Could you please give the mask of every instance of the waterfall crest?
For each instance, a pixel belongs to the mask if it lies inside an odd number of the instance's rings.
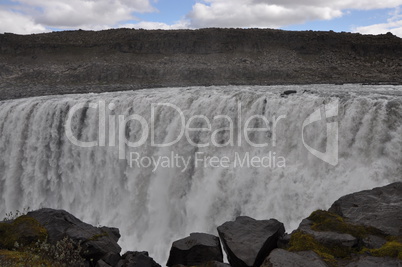
[[[288,231],[297,227],[298,223],[316,209],[325,209],[340,196],[353,192],[402,180],[402,86],[322,85],[296,86],[247,87],[243,86],[151,89],[131,92],[39,97],[0,102],[0,217],[10,211],[48,207],[66,210],[88,223],[118,227],[122,235],[121,244],[124,250],[148,250],[151,256],[163,263],[167,257],[171,242],[192,232],[207,232],[215,234],[217,226],[242,214],[259,219],[275,218],[284,223]],[[302,134],[307,145],[321,151],[325,151],[329,133],[325,125],[336,120],[338,129],[338,161],[335,167],[311,154],[303,143]],[[325,114],[325,105],[336,99],[339,104],[336,116],[312,123],[303,128],[303,122],[315,111],[321,109],[321,114]],[[122,134],[118,126],[120,114],[126,118],[134,114],[141,116],[150,127],[147,134],[138,120],[129,121]],[[161,147],[151,144],[151,136],[155,144],[166,144],[179,138],[183,127],[183,119],[192,128],[208,128],[208,119],[211,131],[190,131],[170,146]],[[71,127],[72,134],[79,140],[85,142],[98,141],[98,145],[90,148],[75,146],[66,135],[66,127]],[[137,148],[125,146],[124,159],[119,159],[120,152],[119,141],[123,137],[132,143],[138,142],[145,135],[146,141]],[[71,117],[71,124],[67,125],[69,112],[76,104],[97,103],[97,108],[80,108]],[[228,157],[227,165],[217,167],[207,160],[214,156],[218,158]],[[247,160],[254,157],[265,159],[264,166],[247,166]],[[244,134],[247,120],[256,115],[260,116],[248,122],[248,127],[264,129]],[[297,89],[297,94],[281,97],[280,91]],[[100,103],[105,103],[105,114],[99,113]],[[102,134],[99,130],[100,125],[106,130]],[[269,145],[258,147],[253,144],[265,144]],[[111,133],[116,133],[115,138],[111,138]]]

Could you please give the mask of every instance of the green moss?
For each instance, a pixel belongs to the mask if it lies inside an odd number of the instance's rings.
[[[314,251],[321,257],[330,264],[334,264],[337,258],[349,258],[353,253],[369,254],[378,257],[397,257],[402,260],[402,236],[386,236],[379,230],[373,227],[368,227],[361,225],[357,225],[349,223],[342,217],[326,211],[318,210],[311,214],[308,218],[312,223],[311,230],[320,231],[328,231],[349,234],[361,240],[369,235],[373,235],[385,238],[388,241],[385,245],[378,249],[370,249],[362,247],[351,248],[339,245],[330,246],[321,244],[313,236],[300,231],[293,233],[291,237],[288,249],[290,251]]]
[[[395,241],[401,243],[402,243],[402,236],[388,236],[387,239],[389,241]]]
[[[329,231],[333,232],[349,234],[357,238],[362,239],[369,235],[373,235],[380,236],[384,237],[383,233],[379,230],[373,227],[369,227],[365,226],[352,224],[347,222],[340,216],[336,214],[321,210],[317,210],[311,214],[311,215],[307,218],[313,222],[312,229],[316,231]]]
[[[58,241],[56,245],[47,243],[48,234],[46,230],[38,221],[31,217],[24,215],[12,221],[0,222],[0,267],[28,266],[53,267],[80,266],[85,261],[80,255],[81,249],[80,245],[76,246],[71,240],[66,237],[62,240]],[[106,233],[95,236],[96,239],[101,236],[108,234]]]
[[[109,235],[105,232],[101,232],[103,233],[97,234],[93,236],[88,240],[92,241],[96,241],[101,238],[105,236],[107,236]]]
[[[49,262],[31,253],[23,251],[23,252],[19,251],[1,250],[0,251],[0,266],[5,267],[29,266],[35,266],[52,267],[53,265]]]
[[[380,248],[378,249],[370,249],[364,248],[361,252],[363,253],[367,253],[373,256],[378,257],[397,257],[402,260],[402,243],[395,241],[389,241]]]
[[[344,247],[338,246],[325,246],[319,242],[311,235],[304,233],[300,231],[296,231],[296,232],[292,234],[289,245],[288,251],[294,252],[301,251],[313,251],[326,261],[332,265],[336,263],[336,258],[344,258],[349,257],[352,251],[351,248]]]
[[[28,245],[39,240],[42,241],[47,238],[47,231],[38,221],[31,217],[24,215],[19,217],[12,222],[4,222],[0,223],[0,248],[6,249],[10,249],[14,248],[16,244],[21,245]]]

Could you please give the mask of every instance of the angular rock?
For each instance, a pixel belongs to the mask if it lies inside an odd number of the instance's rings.
[[[366,247],[370,249],[377,249],[382,247],[387,242],[384,238],[372,235],[368,235],[370,236],[365,237],[362,241],[364,247]]]
[[[295,90],[287,90],[283,92],[282,92],[280,96],[283,97],[285,97],[292,94],[296,94],[298,92]]]
[[[38,240],[43,241],[46,239],[47,233],[46,229],[42,226],[41,226],[39,222],[33,218],[26,216],[21,216],[13,220],[0,222],[0,249],[11,249],[15,248],[15,244],[24,246],[29,245],[38,241]]]
[[[347,260],[338,262],[338,265],[344,267],[401,267],[402,265],[402,260],[397,259],[393,258],[383,257],[361,256],[359,257],[351,260]]]
[[[149,256],[148,252],[134,252],[128,251],[130,252],[126,252],[122,257],[122,260],[115,266],[120,267],[162,267],[157,263],[150,257]]]
[[[358,224],[374,227],[382,231],[384,234],[393,236],[402,235],[402,182],[398,182],[386,186],[363,191],[347,195],[334,202],[329,211],[348,219],[348,221]]]
[[[231,267],[230,265],[225,263],[214,261],[209,261],[211,262],[207,262],[200,265],[192,266],[190,267]],[[187,266],[180,264],[179,265],[175,265],[172,267],[187,267]]]
[[[277,248],[277,244],[279,237],[285,233],[284,225],[275,219],[259,221],[245,216],[237,217],[235,221],[227,222],[218,227],[218,232],[227,255],[229,262],[232,267],[245,267],[250,266],[258,267],[262,264],[264,260],[273,249]]]
[[[190,236],[173,242],[168,261],[166,266],[172,266],[180,264],[187,266],[200,265],[207,262],[213,261],[222,262],[223,260],[223,256],[219,238],[213,235],[201,233],[191,233]]]
[[[96,264],[96,266],[94,267],[113,267],[102,260],[99,260]]]
[[[53,244],[67,236],[76,244],[80,243],[83,250],[82,255],[85,259],[89,260],[93,259],[94,262],[96,262],[108,253],[120,254],[121,249],[117,242],[119,236],[118,229],[105,227],[99,228],[86,224],[64,210],[56,210],[47,208],[30,212],[26,215],[37,220],[48,232],[48,241]]]
[[[107,264],[111,265],[112,266],[116,266],[119,261],[121,260],[121,258],[120,254],[110,252],[103,256],[101,260]]]
[[[281,249],[274,249],[265,260],[261,266],[262,267],[329,267],[316,253],[312,251],[296,252],[291,252]]]
[[[216,261],[210,261],[212,262],[207,262],[207,263],[200,266],[201,267],[232,267],[228,264]]]
[[[287,234],[283,234],[285,235],[279,237],[278,244],[278,248],[286,248],[289,244],[291,236],[292,235]]]
[[[120,232],[118,228],[110,227],[106,227],[104,226],[100,228],[101,230],[105,232],[114,240],[116,241],[114,242],[118,242],[118,241],[120,238],[121,237]]]
[[[329,246],[333,246],[335,245],[347,247],[353,247],[357,245],[359,240],[355,237],[349,234],[341,233],[326,231],[315,231],[311,229],[312,223],[309,219],[304,219],[300,224],[298,230],[311,235],[319,242],[324,245]]]

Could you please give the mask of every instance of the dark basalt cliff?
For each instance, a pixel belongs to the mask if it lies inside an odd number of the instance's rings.
[[[30,35],[0,34],[0,99],[49,94],[86,92],[96,92],[154,87],[207,85],[261,85],[284,84],[333,83],[377,83],[402,84],[402,39],[390,34],[373,36],[348,33],[322,32],[307,31],[298,32],[264,29],[212,29],[194,30],[137,30],[123,29],[100,31],[69,31]]]

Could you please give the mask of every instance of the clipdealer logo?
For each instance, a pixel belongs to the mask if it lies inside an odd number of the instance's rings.
[[[117,147],[119,159],[128,159],[130,164],[141,161],[141,165],[146,167],[153,166],[161,166],[162,159],[155,159],[146,155],[142,156],[137,152],[131,152],[127,155],[127,148],[139,148],[145,144],[161,148],[173,146],[184,137],[190,145],[200,148],[212,146],[217,147],[242,147],[245,143],[252,147],[259,148],[265,148],[269,146],[275,148],[277,144],[277,135],[276,130],[281,120],[286,119],[286,115],[274,116],[270,119],[262,115],[254,115],[247,118],[242,118],[242,105],[238,102],[237,109],[237,118],[233,119],[227,115],[217,115],[212,118],[212,122],[219,120],[226,121],[227,126],[217,129],[213,129],[211,119],[203,115],[194,115],[187,119],[181,109],[172,103],[152,103],[150,123],[143,117],[137,114],[123,115],[109,115],[117,108],[113,102],[107,105],[105,101],[101,100],[96,102],[84,103],[79,103],[70,108],[65,126],[65,133],[71,143],[82,148],[101,147]],[[338,116],[338,99],[323,105],[308,116],[303,123],[301,137],[303,144],[310,153],[325,162],[334,166],[338,164],[338,122],[326,122],[327,140],[325,153],[318,151],[307,144],[304,135],[305,127],[317,121],[324,120]],[[81,141],[74,135],[73,118],[78,111],[85,108],[95,109],[98,114],[98,140],[90,141]],[[176,116],[179,130],[175,140],[171,140],[164,143],[157,143],[155,129],[155,116],[160,113],[162,108],[165,112],[167,108]],[[270,152],[262,158],[250,157],[249,153],[243,154],[242,163],[246,159],[252,163],[242,164],[250,167],[275,165],[270,163],[266,164],[267,159],[275,159],[276,152]],[[129,140],[125,133],[129,123],[137,123],[138,129],[135,142]],[[209,139],[203,143],[193,141],[191,137],[193,133],[209,133]],[[250,136],[257,133],[264,134],[269,133],[269,137],[265,142],[255,143]],[[226,156],[219,160],[213,155],[210,165],[215,166],[219,162],[217,166],[226,167],[228,161]],[[181,156],[175,155],[176,162],[183,162],[183,166],[188,166],[189,159],[176,160]],[[228,137],[223,143],[218,137],[225,130]],[[200,122],[204,127],[193,127],[194,122]],[[257,128],[252,127],[257,120],[261,127]],[[279,157],[283,168],[284,157]],[[193,161],[197,161],[197,154]],[[239,153],[235,155],[240,159]],[[167,162],[164,166],[170,166]]]
[[[339,100],[335,99],[329,103],[323,105],[308,116],[303,123],[302,130],[302,138],[303,144],[310,153],[325,162],[335,167],[338,163],[338,143],[339,139],[338,126],[338,121],[326,122],[326,136],[327,134],[326,148],[325,152],[319,151],[306,144],[304,136],[304,130],[306,126],[313,123],[321,120],[325,120],[333,118],[338,116]]]

